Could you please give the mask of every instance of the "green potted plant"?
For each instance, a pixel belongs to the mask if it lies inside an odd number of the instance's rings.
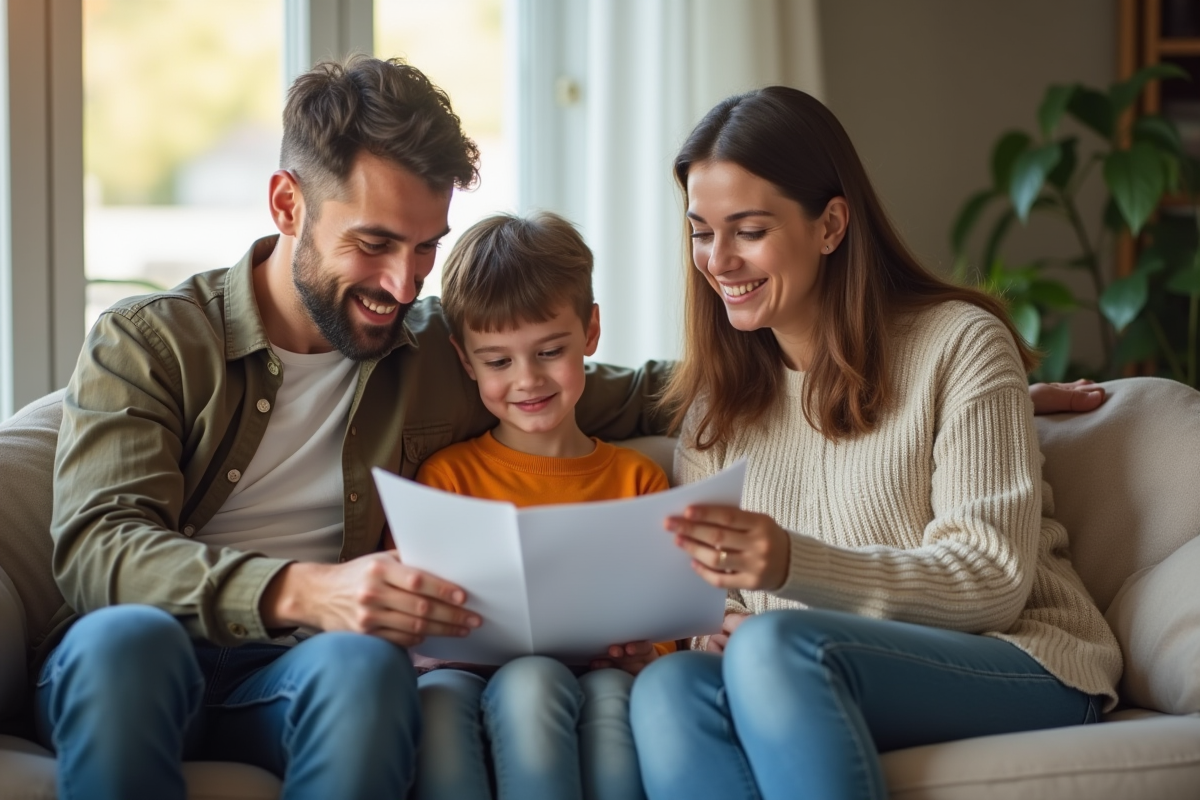
[[[1018,329],[1029,342],[1043,351],[1045,358],[1035,378],[1056,381],[1086,373],[1098,377],[1118,376],[1129,363],[1154,363],[1160,374],[1197,386],[1197,350],[1200,345],[1200,266],[1196,196],[1200,186],[1200,162],[1185,153],[1175,125],[1160,115],[1139,116],[1124,136],[1119,121],[1150,81],[1189,76],[1175,65],[1157,64],[1103,91],[1077,84],[1049,86],[1038,110],[1038,134],[1013,130],[1002,135],[993,148],[991,158],[992,185],[969,196],[955,219],[951,233],[956,275],[1005,298]],[[1046,214],[1069,226],[1078,245],[1078,254],[1069,258],[1045,258],[1014,265],[1005,261],[1002,248],[1016,221],[1025,224],[1032,214]],[[1094,369],[1071,364],[1070,316],[1080,307],[1097,309],[1105,362]],[[1132,275],[1114,278],[1103,273],[1100,255],[1123,230],[1140,240],[1140,255]],[[1091,234],[1079,210],[1079,190],[1098,174],[1108,192],[1101,223]],[[1090,278],[1089,296],[1078,296],[1053,275],[1063,268],[1084,270]],[[974,259],[969,250],[973,234],[989,206],[1003,206]],[[1165,195],[1187,198],[1184,215],[1156,213]],[[1096,136],[1058,135],[1062,118],[1071,117]]]

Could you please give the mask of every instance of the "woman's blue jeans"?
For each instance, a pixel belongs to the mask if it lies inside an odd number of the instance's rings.
[[[767,800],[887,798],[878,752],[985,735],[1089,723],[1098,720],[1101,699],[1066,686],[1016,646],[993,638],[821,610],[772,611],[745,621],[729,640],[724,656],[695,652],[675,654],[651,664],[638,678],[631,697],[631,719],[647,795],[653,799],[674,797]]]
[[[57,752],[59,798],[183,800],[187,792],[181,765],[184,760],[228,760],[261,766],[284,779],[283,798],[403,798],[412,783],[420,721],[414,670],[404,650],[376,637],[346,633],[321,633],[291,648],[261,643],[228,649],[191,641],[182,626],[166,612],[147,606],[119,605],[92,612],[76,622],[43,667],[36,691],[36,720],[40,738]]]
[[[418,678],[424,729],[419,755],[414,800],[486,800],[492,797],[492,782],[499,800],[637,800],[644,797],[629,719],[629,699],[633,676],[613,668],[588,672],[577,678],[570,668],[551,658],[528,655],[505,664],[489,679],[456,669],[437,669]]]

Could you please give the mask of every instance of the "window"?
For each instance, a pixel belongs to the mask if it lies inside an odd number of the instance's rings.
[[[505,0],[377,0],[375,8],[375,54],[382,58],[401,57],[421,70],[450,96],[454,110],[462,121],[465,132],[478,144],[481,154],[480,182],[473,191],[457,191],[451,204],[449,221],[451,233],[444,239],[433,271],[426,282],[423,295],[440,295],[440,277],[445,258],[459,235],[474,222],[496,212],[513,212],[516,202],[514,158],[505,123],[507,91],[506,81]]]
[[[86,321],[89,327],[103,309],[125,296],[175,285],[193,273],[234,264],[254,239],[275,231],[266,207],[267,178],[278,166],[282,98],[283,0],[87,0],[83,5],[85,262],[87,281]]]

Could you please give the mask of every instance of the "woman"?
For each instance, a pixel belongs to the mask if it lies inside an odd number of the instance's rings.
[[[1065,557],[1066,533],[1044,513],[1039,454],[1025,377],[1034,360],[995,299],[944,283],[918,265],[889,222],[844,129],[821,103],[796,89],[773,87],[728,99],[711,111],[693,132],[674,163],[689,219],[694,270],[688,270],[686,353],[665,395],[683,429],[676,477],[691,482],[745,457],[749,459],[744,508],[694,506],[666,523],[705,581],[731,590],[723,632],[694,643],[702,652],[681,653],[650,665],[634,685],[631,714],[644,781],[650,798],[881,798],[887,795],[878,752],[974,736],[1090,722],[1115,703],[1121,658],[1117,643]]]

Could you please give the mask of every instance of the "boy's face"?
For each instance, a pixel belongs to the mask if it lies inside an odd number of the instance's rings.
[[[562,431],[564,425],[574,427],[574,409],[584,389],[584,357],[594,355],[600,332],[598,307],[593,305],[591,317],[586,327],[572,306],[565,303],[558,306],[553,317],[542,323],[523,323],[510,330],[488,333],[465,329],[462,343],[454,342],[464,366],[478,384],[481,397],[487,409],[500,420],[500,425],[525,434],[549,434]]]

